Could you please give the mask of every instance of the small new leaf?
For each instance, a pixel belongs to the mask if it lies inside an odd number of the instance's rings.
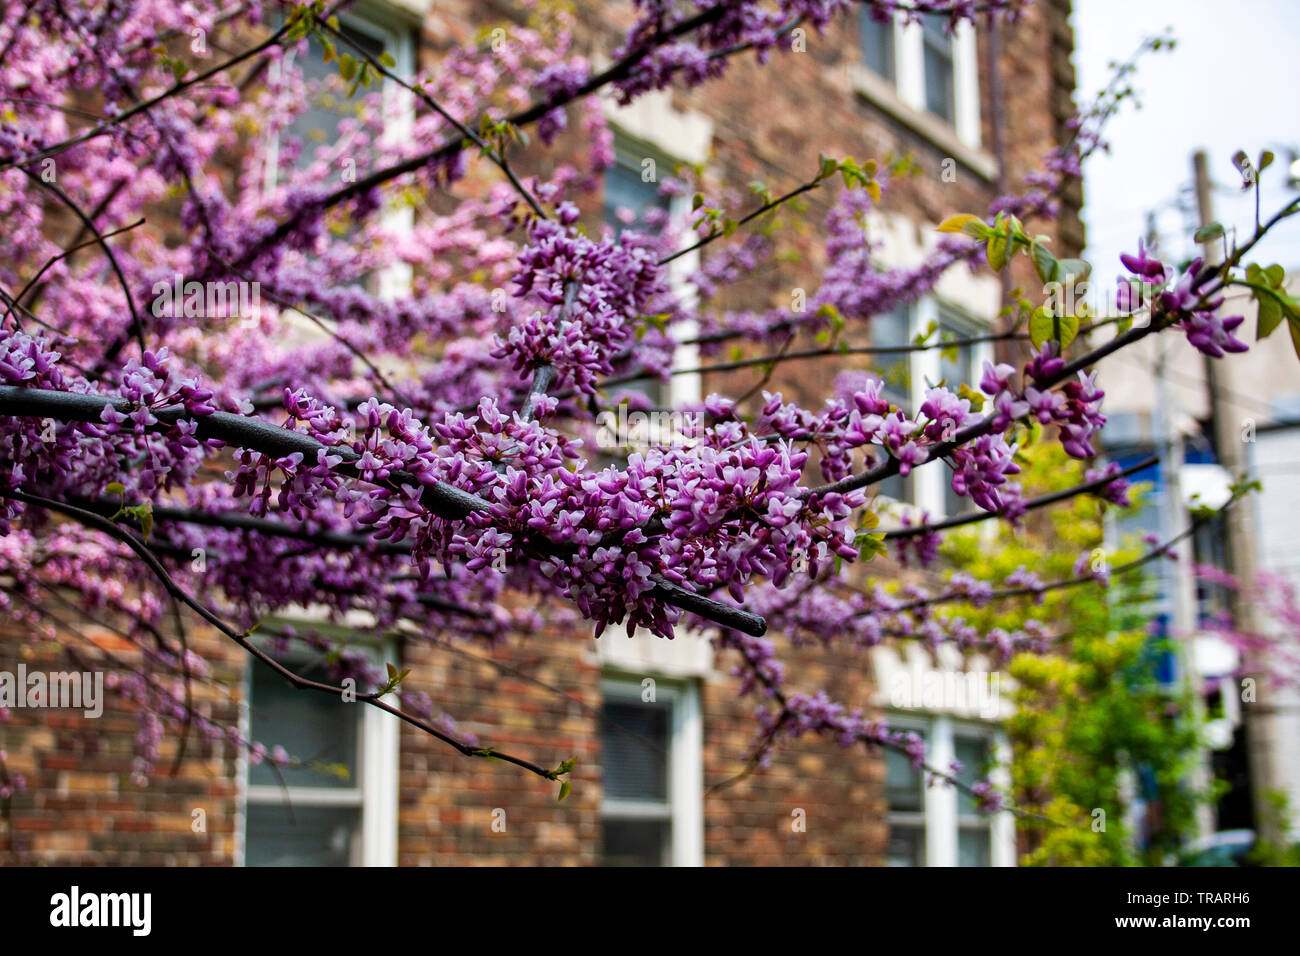
[[[1194,234],[1194,240],[1198,243],[1204,243],[1222,237],[1225,231],[1223,225],[1218,222],[1212,222],[1197,229]]]

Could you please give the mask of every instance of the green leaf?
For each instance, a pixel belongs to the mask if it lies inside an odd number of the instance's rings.
[[[990,267],[996,271],[1000,271],[1007,265],[1009,250],[1009,241],[1007,235],[1000,231],[995,231],[988,239],[986,249],[986,257]]]
[[[1279,264],[1275,264],[1261,270],[1269,286],[1275,289],[1281,288],[1285,278],[1285,269]]]
[[[975,223],[983,224],[979,217],[971,214],[960,214],[949,217],[939,224],[936,231],[948,233],[963,233],[968,224]]]
[[[1056,257],[1037,238],[1030,243],[1030,257],[1041,280],[1045,283],[1056,281],[1058,273],[1058,262]]]
[[[829,177],[834,174],[838,166],[837,160],[822,153],[819,156],[819,172],[818,179],[824,179]]]
[[[396,67],[396,58],[388,51],[384,51],[378,58],[379,62],[387,68],[391,69]]]
[[[1057,278],[1064,286],[1068,287],[1077,282],[1086,280],[1091,272],[1091,265],[1083,259],[1066,258],[1058,261]]]
[[[563,780],[560,785],[558,801],[563,801],[571,793],[571,782],[568,780]]]
[[[859,549],[859,558],[863,561],[869,561],[877,555],[887,554],[888,548],[885,542],[883,531],[874,533],[859,534],[856,539]]]
[[[1283,313],[1281,305],[1272,295],[1259,294],[1257,297],[1258,311],[1257,340],[1262,340],[1272,333],[1280,324],[1283,318]]]
[[[1204,243],[1222,237],[1225,231],[1223,225],[1216,221],[1202,226],[1195,231],[1193,239],[1198,243]]]
[[[358,66],[358,61],[348,53],[345,52],[339,55],[339,71],[344,80],[351,81],[357,76]]]
[[[1035,348],[1041,349],[1043,344],[1050,341],[1059,341],[1062,351],[1074,340],[1078,333],[1080,323],[1077,316],[1054,316],[1045,307],[1036,308],[1031,316],[1029,326],[1031,341]]]
[[[571,757],[562,762],[553,772],[555,776],[562,776],[571,772],[576,765],[577,757]]]
[[[119,482],[111,482],[106,486],[105,491],[108,494],[121,496],[125,494],[125,486]]]
[[[1292,341],[1297,357],[1300,358],[1300,320],[1290,319],[1288,323],[1289,330]]]
[[[986,398],[983,394],[973,389],[966,383],[961,383],[958,390],[959,397],[967,400],[970,404],[972,411],[979,411],[983,408]]]

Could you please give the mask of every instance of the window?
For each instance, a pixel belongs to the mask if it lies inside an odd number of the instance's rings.
[[[881,24],[864,5],[859,16],[859,45],[862,68],[855,69],[855,84],[860,94],[946,149],[955,138],[955,145],[974,148],[962,158],[983,174],[997,174],[986,154],[978,153],[980,145],[978,78],[979,74],[974,27],[963,21],[950,36],[944,17],[920,16],[918,22],[909,22],[901,15]]]
[[[671,212],[669,198],[660,194],[659,174],[667,174],[672,170],[669,162],[661,157],[640,155],[646,152],[624,139],[616,143],[616,164],[605,173],[604,221],[619,235],[628,230],[652,232],[655,227],[654,211],[659,211],[664,219]],[[670,401],[669,385],[657,379],[644,379],[625,385],[624,389],[644,394],[653,408],[667,407]]]
[[[912,409],[912,352],[880,352],[874,356],[873,366],[884,386],[883,397],[909,414]],[[873,317],[870,324],[872,346],[879,348],[904,348],[912,342],[911,311],[907,305],[901,305],[889,312]],[[895,475],[878,484],[879,494],[897,501],[904,502],[912,500],[913,490],[911,476],[906,477]]]
[[[611,680],[603,683],[604,700],[600,723],[601,763],[604,786],[601,810],[601,862],[609,866],[646,866],[699,865],[702,859],[702,747],[697,688],[694,683],[666,686],[661,680],[644,687],[641,682]]]
[[[888,840],[885,860],[889,866],[957,866],[982,867],[1014,863],[1014,831],[1007,813],[990,816],[978,812],[974,798],[954,787],[938,783],[931,787],[925,786],[925,771],[912,768],[909,757],[894,751],[885,751]],[[991,775],[998,732],[988,727],[957,723],[945,715],[922,719],[910,715],[890,721],[895,728],[917,732],[927,743],[927,765],[941,769],[956,761],[963,766],[954,776],[968,786]]]
[[[891,750],[885,750],[888,832],[887,865],[895,867],[917,867],[926,865],[926,821],[924,809],[925,789],[921,771],[912,767],[910,759],[904,754]]]
[[[265,665],[255,662],[248,684],[249,738],[268,747],[282,746],[291,759],[291,765],[277,768],[267,759],[248,768],[243,862],[251,866],[314,866],[393,865],[396,861],[397,724],[377,709],[317,692],[300,691]],[[300,676],[323,681],[332,681],[323,664],[300,655],[284,662]]]
[[[980,377],[981,359],[981,345],[967,345],[952,349],[939,350],[939,375],[928,384],[937,384],[940,380],[955,392],[963,382],[976,389]],[[980,324],[947,307],[940,306],[938,326],[940,338],[952,341],[963,341],[978,337],[984,330]],[[975,507],[969,498],[958,495],[951,487],[951,474],[945,469],[943,489],[943,512],[945,516],[953,516],[971,510]]]
[[[380,86],[361,87],[350,99],[336,61],[325,63],[323,47],[317,39],[309,38],[304,49],[293,48],[286,53],[286,61],[298,67],[313,99],[281,135],[268,143],[264,185],[268,193],[275,188],[280,176],[280,152],[291,140],[301,145],[292,165],[300,172],[312,164],[321,145],[331,146],[329,178],[336,184],[346,175],[361,177],[366,170],[366,158],[359,152],[352,155],[339,127],[344,119],[361,119],[366,108],[365,97],[379,89],[382,95],[384,141],[398,144],[407,139],[414,119],[414,100],[409,92],[386,78]],[[415,62],[413,34],[396,10],[378,3],[359,3],[349,12],[339,14],[339,31],[356,46],[335,38],[335,51],[361,58],[361,51],[376,59],[386,52],[396,61],[391,72],[404,77],[412,74]],[[388,301],[410,294],[412,271],[408,263],[394,262],[375,273],[358,276],[356,282],[368,292]],[[414,210],[403,205],[383,210],[381,224],[391,232],[408,233],[414,226]],[[309,335],[323,334],[299,315],[294,321]],[[274,77],[282,67],[278,61],[270,66]],[[374,149],[367,145],[358,150]]]
[[[951,350],[935,348],[920,351],[876,354],[873,368],[884,383],[884,398],[910,415],[919,407],[925,390],[943,381],[955,391],[962,382],[976,388],[983,362],[992,358],[991,346],[986,342]],[[903,306],[872,318],[870,327],[873,347],[898,348],[912,344],[917,334],[936,326],[939,339],[964,341],[988,332],[985,324],[933,298],[925,298],[911,307]],[[951,476],[946,466],[936,464],[916,470],[906,478],[893,476],[877,486],[881,495],[925,509],[934,518],[961,513],[973,507],[969,499],[957,495],[951,488]],[[932,336],[927,342],[939,341]]]
[[[603,218],[617,236],[630,229],[653,234],[663,230],[669,222],[676,230],[685,225],[689,212],[688,199],[660,194],[661,178],[670,174],[677,164],[662,152],[627,136],[616,137],[616,165],[605,172]],[[651,415],[648,419],[619,428],[613,434],[603,431],[596,438],[604,453],[597,460],[598,467],[625,465],[627,453],[674,441],[678,436],[669,416]],[[675,376],[667,383],[654,377],[619,385],[615,393],[638,393],[651,410],[670,410],[700,399],[700,377],[698,373]],[[681,256],[668,265],[669,292],[676,301],[687,304],[693,294],[685,279],[699,265],[698,251]],[[692,368],[698,364],[698,347],[675,344],[672,357],[674,366]],[[697,332],[693,322],[678,324],[668,333],[678,340],[689,338]],[[680,239],[685,244],[695,238],[687,229]]]
[[[991,866],[992,831],[988,816],[979,814],[975,799],[963,791],[957,793],[958,814],[957,865],[965,867]],[[955,759],[963,766],[955,775],[960,782],[969,786],[986,777],[991,767],[991,756],[988,738],[977,733],[959,731],[954,738]]]
[[[338,142],[340,122],[347,117],[359,118],[362,113],[363,96],[369,91],[363,86],[349,99],[346,86],[340,75],[338,61],[326,63],[321,45],[312,39],[303,53],[291,50],[286,56],[298,67],[309,90],[315,91],[313,102],[294,119],[286,132],[288,136],[302,141],[302,150],[295,163],[300,169],[311,162],[318,146]],[[392,44],[392,40],[362,21],[351,19],[340,25],[340,31],[362,51],[377,60]],[[360,53],[343,41],[336,41],[336,49],[360,59]]]
[[[893,19],[882,22],[873,16],[871,8],[864,5],[860,10],[860,48],[864,64],[876,74],[893,84],[896,80],[895,59],[895,33]]]
[[[652,208],[668,212],[669,208],[668,197],[660,195],[657,179],[660,163],[655,161],[655,178],[646,178],[650,174],[639,162],[620,149],[618,162],[605,175],[604,219],[618,235],[627,229],[649,231],[645,216]]]
[[[949,36],[941,18],[927,16],[922,18],[923,71],[926,109],[949,124],[955,124],[955,79],[953,38]]]
[[[327,144],[339,144],[340,124],[346,118],[361,118],[365,96],[378,88],[373,83],[370,88],[360,87],[350,99],[336,61],[325,63],[323,46],[313,37],[302,50],[294,48],[287,52],[286,60],[298,69],[313,98],[305,110],[297,116],[283,134],[283,139],[297,140],[302,146],[294,164],[299,170],[311,164],[318,147]],[[334,39],[336,50],[360,59],[361,51],[376,59],[386,52],[397,62],[392,71],[403,76],[411,72],[414,58],[411,36],[406,30],[384,22],[388,18],[347,13],[340,15],[340,31],[355,47],[342,40]],[[412,112],[409,95],[385,79],[383,87],[385,135],[399,136],[409,124]],[[274,186],[281,140],[277,139],[270,145],[267,186]]]

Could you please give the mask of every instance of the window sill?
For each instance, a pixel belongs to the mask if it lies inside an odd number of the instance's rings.
[[[861,65],[854,64],[849,67],[850,82],[855,93],[861,98],[897,120],[988,182],[996,183],[998,172],[997,161],[991,154],[962,140],[954,128],[933,116],[909,105],[902,100],[892,85]]]

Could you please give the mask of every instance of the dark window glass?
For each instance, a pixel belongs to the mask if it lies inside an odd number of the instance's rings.
[[[885,750],[887,777],[887,795],[888,807],[891,812],[918,812],[923,810],[923,790],[920,770],[912,767],[910,759],[907,755],[893,750]]]
[[[970,786],[984,779],[989,769],[989,750],[987,742],[983,739],[957,736],[954,742],[954,758],[964,766],[956,775],[959,782]],[[958,814],[963,817],[976,815],[978,811],[975,799],[963,791],[958,791]]]
[[[873,371],[881,378],[884,385],[884,398],[907,413],[911,412],[911,358],[913,353],[901,351],[876,354],[873,358]],[[910,312],[907,306],[901,306],[889,312],[871,318],[870,329],[872,345],[879,348],[901,348],[910,344]],[[911,502],[913,492],[912,478],[895,475],[880,482],[877,487],[880,494],[898,501]]]
[[[670,727],[670,708],[662,703],[607,701],[604,707],[601,729],[602,762],[605,797],[641,800],[667,801],[668,777],[667,762]]]
[[[923,825],[890,825],[886,858],[887,865],[893,867],[925,867],[925,842]]]
[[[875,73],[892,83],[896,81],[894,32],[894,25],[892,19],[882,22],[875,19],[871,14],[870,8],[864,5],[860,10],[859,32],[861,53],[864,64]]]
[[[344,118],[361,116],[362,97],[379,89],[373,82],[369,88],[362,86],[351,99],[346,96],[348,86],[340,76],[338,60],[325,63],[323,49],[318,41],[310,39],[306,50],[295,53],[294,63],[301,72],[312,99],[308,108],[298,115],[288,128],[288,135],[301,140],[302,150],[296,163],[301,168],[309,164],[318,146],[337,141],[339,122]],[[371,33],[343,23],[339,31],[377,61],[386,49],[383,40]],[[335,40],[336,51],[361,59],[357,49],[340,40]]]
[[[953,48],[952,38],[947,35],[939,17],[923,17],[923,63],[925,87],[926,109],[950,124],[955,121],[955,106]]]
[[[358,838],[361,812],[359,807],[309,807],[251,803],[247,806],[246,831],[246,863],[250,866],[348,866],[352,861],[352,847]]]
[[[649,227],[646,222],[646,213],[652,209],[668,210],[669,198],[660,194],[658,181],[645,181],[643,170],[639,163],[619,162],[605,173],[604,219],[618,233],[630,228],[648,232]],[[662,163],[656,162],[655,174],[657,179]]]
[[[299,691],[268,667],[255,663],[251,679],[250,716],[251,738],[270,747],[280,744],[293,759],[305,765],[280,767],[278,777],[268,760],[249,768],[249,783],[258,785],[339,788],[356,787],[358,710],[355,705],[327,695]],[[329,675],[320,667],[300,668],[296,672],[310,680],[329,681]]]
[[[886,774],[886,793],[889,828],[886,861],[889,866],[921,867],[925,865],[925,839],[924,790],[921,771],[913,767],[908,756],[893,750],[885,750]]]
[[[670,823],[666,820],[640,820],[606,819],[602,822],[602,863],[608,866],[662,866],[667,864],[666,854],[670,836]]]
[[[942,350],[940,362],[940,379],[955,393],[963,383],[975,388],[979,373],[975,360],[974,346],[964,346],[955,350]],[[948,340],[968,340],[979,335],[980,329],[977,325],[955,314],[942,310],[939,321],[941,337]],[[944,480],[944,513],[950,516],[973,510],[974,506],[969,498],[957,495],[951,488],[951,472],[946,472]]]
[[[979,829],[965,828],[959,831],[958,842],[958,866],[967,867],[987,867],[991,865],[991,835],[987,826]]]

